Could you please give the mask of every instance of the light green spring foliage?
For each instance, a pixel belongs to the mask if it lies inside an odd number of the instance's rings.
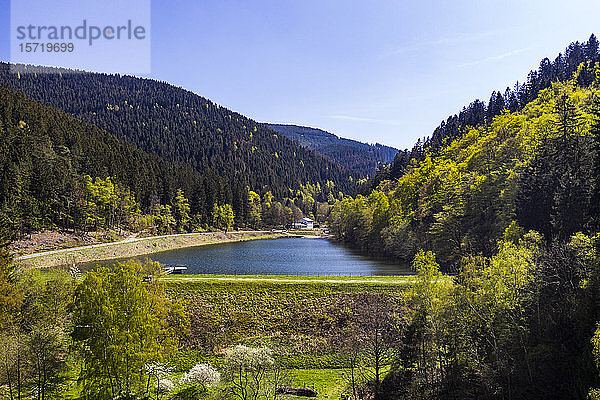
[[[84,178],[84,183],[86,191],[86,213],[87,221],[90,225],[103,227],[111,224],[111,219],[114,209],[116,208],[117,196],[114,185],[110,177],[105,178],[107,179],[96,178],[94,182],[88,174]]]
[[[408,301],[412,306],[411,325],[416,333],[414,366],[425,378],[421,386],[426,390],[441,375],[427,376],[437,368],[466,374],[470,371],[481,369],[480,363],[485,362],[481,355],[481,351],[496,359],[505,357],[500,339],[520,332],[524,322],[522,314],[523,306],[535,284],[536,261],[541,243],[541,236],[533,231],[524,235],[516,242],[500,242],[498,254],[492,257],[473,256],[464,258],[459,274],[453,277],[446,276],[440,272],[434,253],[420,250],[414,258],[413,267],[417,275],[409,293]],[[457,375],[455,379],[464,379]]]
[[[330,216],[329,222],[332,233],[339,238],[373,251],[383,250],[387,253],[406,260],[412,260],[420,248],[434,250],[440,262],[458,262],[462,256],[483,252],[491,255],[495,243],[501,239],[514,218],[518,176],[533,158],[542,140],[562,135],[564,130],[570,130],[573,135],[587,135],[592,122],[591,107],[598,85],[587,88],[577,87],[574,82],[553,84],[551,88],[541,91],[537,99],[526,105],[522,111],[511,113],[506,111],[497,117],[487,126],[473,128],[463,136],[448,143],[435,154],[426,154],[424,160],[418,163],[413,160],[406,173],[394,182],[384,182],[367,197],[346,198],[336,203]],[[561,106],[564,102],[573,110],[564,110],[563,114],[577,113],[577,125],[565,127],[561,117]],[[380,215],[384,216],[380,224],[372,220]],[[381,213],[386,204],[388,209]],[[384,195],[386,202],[379,198]]]
[[[176,196],[173,202],[173,216],[176,224],[176,228],[177,232],[181,233],[187,230],[189,226],[190,218],[190,207],[188,199],[184,195],[183,191],[181,189],[177,189]]]
[[[436,348],[435,339],[439,336],[441,329],[441,324],[445,319],[442,317],[450,307],[449,296],[452,289],[451,281],[440,272],[440,266],[436,261],[435,256],[432,252],[420,250],[415,257],[413,263],[413,269],[416,273],[416,279],[409,292],[410,302],[414,305],[414,309],[412,317],[413,323],[422,324],[421,329],[425,332],[427,332],[425,336],[433,337],[432,344]]]
[[[256,192],[249,190],[248,193],[248,214],[249,224],[251,228],[257,229],[260,227],[261,221],[261,201],[260,197]]]
[[[153,278],[148,282],[142,281],[142,276],[152,276],[158,267],[154,262],[143,265],[136,261],[117,264],[112,270],[103,267],[87,273],[83,281],[76,289],[73,317],[75,329],[84,331],[79,347],[84,363],[81,375],[85,396],[98,399],[111,398],[120,395],[138,394],[143,392],[148,378],[144,366],[150,363],[162,361],[175,347],[176,329],[184,329],[186,322],[181,305],[173,303],[167,299],[160,283]]]
[[[521,303],[524,299],[522,292],[533,280],[535,269],[535,260],[542,242],[540,235],[534,232],[530,232],[517,244],[510,242],[501,242],[498,254],[493,257],[483,270],[482,291],[488,295],[486,302],[490,308],[501,308],[507,310],[513,310],[521,307]]]
[[[85,200],[82,210],[84,215],[86,229],[92,228],[97,229],[109,229],[113,227],[120,227],[133,228],[140,216],[139,204],[136,203],[134,196],[129,189],[114,183],[112,177],[107,177],[104,179],[97,177],[94,181],[88,174],[84,178]]]
[[[596,260],[598,256],[597,245],[600,241],[600,233],[593,236],[589,236],[579,232],[572,236],[569,243],[569,247],[576,251],[578,256],[583,259],[589,261]]]
[[[388,226],[390,217],[394,216],[392,200],[383,192],[375,190],[367,197],[359,195],[355,198],[347,197],[336,203],[331,212],[329,218],[330,227],[334,235],[342,239],[359,245],[360,247],[365,248],[376,244],[380,239],[383,229]]]
[[[442,280],[443,276],[440,270],[440,265],[435,261],[435,256],[432,252],[420,250],[415,257],[413,264],[413,269],[416,273],[416,280],[411,289],[411,296],[414,302],[421,305],[425,310],[425,312],[431,313],[436,303],[442,295],[443,289],[448,287],[448,283]]]
[[[27,398],[34,390],[42,399],[61,391],[59,375],[67,368],[68,332],[70,330],[69,311],[72,302],[74,282],[66,271],[55,271],[44,273],[37,270],[13,271],[10,281],[13,298],[0,296],[0,309],[10,312],[4,320],[5,315],[0,313],[0,397],[11,392],[14,398]],[[0,286],[0,293],[5,294]]]
[[[490,258],[475,256],[468,257],[463,260],[460,272],[455,281],[455,297],[462,308],[468,315],[466,320],[471,322],[475,326],[480,325],[489,330],[499,329],[502,324],[517,320],[528,295],[530,287],[535,283],[533,279],[536,272],[536,259],[539,254],[542,243],[541,236],[535,232],[529,232],[521,237],[516,244],[508,240],[500,242],[498,254]]]
[[[226,204],[219,206],[216,203],[213,208],[214,221],[214,225],[219,229],[223,230],[226,232],[233,227],[234,221],[234,215],[233,210],[230,204]]]
[[[524,236],[525,232],[523,228],[515,221],[511,221],[511,222],[504,232],[503,238],[503,242],[508,243],[518,244],[519,240]]]
[[[15,268],[12,262],[12,254],[9,252],[8,243],[6,232],[0,230],[0,331],[7,329],[11,324],[14,317],[15,310],[19,307],[21,300],[21,296],[17,289],[12,281],[11,276]]]

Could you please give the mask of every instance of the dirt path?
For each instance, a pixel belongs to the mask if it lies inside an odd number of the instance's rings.
[[[112,246],[117,246],[128,243],[139,241],[154,240],[166,238],[189,237],[199,235],[213,235],[223,233],[221,232],[205,232],[201,233],[178,234],[170,235],[165,235],[149,237],[137,238],[137,234],[134,234],[120,241],[107,243],[76,247],[42,252],[25,255],[19,257],[15,257],[15,260],[24,260],[29,258],[40,257],[55,254],[103,247]],[[263,233],[263,231],[238,231],[235,233]]]

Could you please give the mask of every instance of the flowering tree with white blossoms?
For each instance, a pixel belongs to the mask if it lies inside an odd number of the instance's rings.
[[[207,386],[211,386],[220,382],[221,377],[220,373],[209,364],[205,363],[198,363],[182,376],[179,383],[183,385],[191,385],[200,386],[202,390],[206,390]]]
[[[287,383],[287,378],[283,370],[277,367],[271,350],[267,348],[253,348],[240,345],[225,350],[226,356],[224,362],[226,380],[229,384],[229,391],[233,398],[241,400],[255,400],[259,399],[274,400],[279,397],[277,390],[278,387]]]

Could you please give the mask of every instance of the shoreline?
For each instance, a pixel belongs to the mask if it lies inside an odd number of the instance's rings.
[[[283,232],[261,231],[235,231],[231,232],[209,232],[166,235],[143,238],[127,239],[121,241],[70,248],[41,252],[17,257],[13,260],[23,268],[44,268],[78,264],[83,263],[107,261],[116,259],[141,256],[181,248],[194,247],[206,245],[264,239],[290,238],[298,236]]]

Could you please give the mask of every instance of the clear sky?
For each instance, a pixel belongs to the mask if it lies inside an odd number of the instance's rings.
[[[442,120],[476,98],[487,101],[492,90],[503,90],[516,81],[523,81],[530,69],[535,68],[543,57],[554,58],[570,41],[585,41],[592,32],[600,34],[600,1],[543,1],[489,1],[293,0],[213,1],[153,0],[152,5],[151,77],[183,87],[259,121],[301,124],[321,128],[342,136],[404,148],[411,147],[417,138],[429,135]],[[0,59],[8,61],[9,0],[0,0]]]

